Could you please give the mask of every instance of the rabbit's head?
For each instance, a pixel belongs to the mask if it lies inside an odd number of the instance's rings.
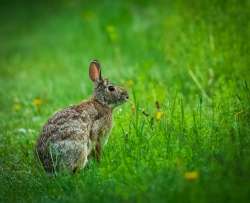
[[[129,97],[127,92],[124,88],[117,86],[113,84],[107,79],[103,79],[101,75],[101,67],[98,61],[97,60],[93,60],[90,64],[89,69],[89,75],[90,79],[94,82],[95,87],[93,95],[94,99],[101,103],[110,107],[113,108],[127,101]]]

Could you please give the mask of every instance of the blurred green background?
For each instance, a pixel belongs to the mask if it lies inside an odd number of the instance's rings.
[[[247,202],[250,198],[250,82],[249,37],[250,1],[181,0],[173,1],[101,1],[60,0],[54,1],[2,1],[0,8],[0,181],[0,202],[190,202]],[[71,104],[76,104],[90,96],[93,88],[88,76],[88,64],[94,57],[102,62],[102,74],[115,83],[125,86],[130,92],[130,102],[118,108],[114,114],[114,125],[109,142],[106,147],[100,164],[90,161],[88,168],[73,176],[68,174],[60,174],[56,177],[47,176],[34,158],[34,146],[42,126],[55,111]]]

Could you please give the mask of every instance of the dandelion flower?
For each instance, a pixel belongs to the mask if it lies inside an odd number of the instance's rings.
[[[128,80],[127,82],[127,86],[130,87],[132,87],[134,84],[133,80]]]
[[[197,180],[199,177],[199,172],[197,171],[187,171],[189,172],[185,172],[184,176],[186,180],[191,181]]]
[[[131,108],[132,112],[135,112],[136,110],[135,104],[134,106],[133,104]]]
[[[32,103],[35,107],[39,108],[42,104],[43,103],[42,99],[38,98],[37,98],[33,100]]]
[[[163,118],[164,113],[161,111],[157,111],[155,115],[156,120],[159,120],[157,121],[161,120],[162,116]]]

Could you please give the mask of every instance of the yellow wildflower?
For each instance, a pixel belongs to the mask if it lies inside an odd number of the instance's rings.
[[[42,105],[43,102],[42,99],[38,98],[35,98],[32,102],[33,105],[38,108]]]
[[[157,121],[161,120],[162,116],[163,118],[164,113],[161,111],[157,111],[155,115],[156,120],[159,120]]]
[[[197,180],[199,177],[199,172],[197,171],[187,171],[189,172],[185,172],[184,176],[186,180],[191,181]]]
[[[136,106],[133,104],[131,108],[132,112],[134,113],[136,110]]]
[[[128,80],[127,82],[127,86],[130,87],[132,87],[134,84],[133,80]]]

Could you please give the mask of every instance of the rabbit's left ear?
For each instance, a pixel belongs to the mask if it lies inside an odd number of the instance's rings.
[[[90,79],[94,82],[100,81],[101,79],[101,69],[100,64],[97,60],[93,60],[90,64],[89,69],[89,75]]]

